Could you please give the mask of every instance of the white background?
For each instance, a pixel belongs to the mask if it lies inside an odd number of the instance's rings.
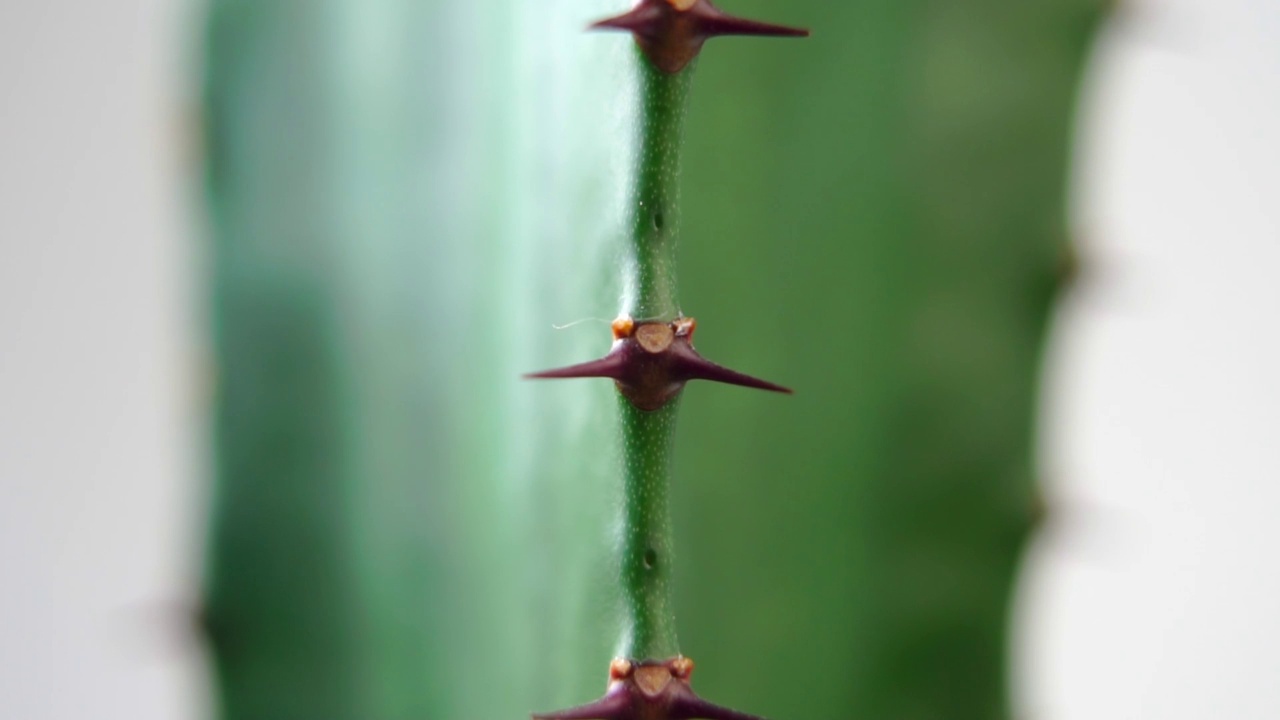
[[[1042,444],[1052,519],[1023,579],[1020,694],[1027,717],[1037,720],[1190,719],[1275,720],[1280,715],[1280,599],[1280,340],[1280,33],[1280,2],[1273,0],[1135,1],[1125,6],[1096,53],[1080,122],[1073,219],[1082,257],[1081,283],[1060,313],[1051,347]]]
[[[1032,552],[1018,614],[1017,690],[1022,715],[1035,720],[1280,719],[1280,442],[1280,322],[1280,49],[1280,2],[1270,0],[1135,0],[1124,6],[1095,54],[1080,121],[1073,218],[1082,258],[1081,281],[1060,312],[1052,343],[1042,446],[1052,520]],[[120,0],[104,2],[1,0],[0,5],[0,717],[27,720],[165,720],[200,717],[206,702],[204,668],[186,621],[200,553],[200,480],[201,356],[196,295],[189,280],[199,251],[192,238],[193,124],[197,119],[188,78],[194,18],[186,0]]]

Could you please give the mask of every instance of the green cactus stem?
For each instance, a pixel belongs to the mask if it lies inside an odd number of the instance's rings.
[[[620,549],[620,578],[623,590],[624,619],[619,656],[649,659],[672,657],[679,654],[672,592],[673,538],[670,520],[669,489],[674,433],[679,402],[673,400],[657,411],[640,411],[624,398],[618,402],[623,424],[624,499]]]
[[[672,545],[667,497],[670,480],[670,462],[678,395],[688,379],[704,379],[785,393],[791,390],[711,363],[692,350],[693,320],[682,316],[677,296],[676,261],[679,221],[680,152],[694,59],[706,38],[717,34],[808,35],[807,31],[768,25],[725,15],[706,1],[646,0],[629,13],[592,26],[630,30],[638,39],[637,65],[640,81],[640,119],[630,201],[630,234],[623,272],[624,295],[619,319],[613,323],[614,349],[601,360],[527,375],[531,378],[609,377],[615,380],[624,401],[619,404],[623,424],[624,504],[620,574],[627,607],[622,653],[628,657],[649,659],[678,655],[669,578]],[[680,62],[671,61],[672,51],[680,56]]]
[[[640,87],[640,113],[632,189],[629,201],[630,217],[629,255],[624,273],[624,299],[620,314],[640,320],[675,321],[681,314],[677,294],[676,253],[680,220],[679,191],[680,161],[684,124],[693,73],[692,69],[676,74],[661,71],[643,58],[637,58]]]
[[[688,379],[708,379],[781,392],[788,389],[709,363],[692,349],[693,320],[683,317],[677,297],[676,252],[679,224],[680,149],[694,60],[706,37],[722,34],[804,35],[808,32],[750,22],[725,15],[704,0],[645,0],[628,14],[593,26],[629,30],[637,37],[641,104],[630,206],[629,254],[624,265],[624,296],[619,320],[614,323],[614,349],[602,360],[530,375],[537,378],[610,377],[618,383],[623,440],[624,492],[619,569],[625,607],[619,659],[614,662],[609,690],[601,700],[579,708],[534,717],[561,720],[592,718],[615,720],[683,720],[694,717],[740,719],[753,717],[701,701],[687,685],[692,664],[679,655],[672,592],[673,545],[668,496],[671,482],[671,457],[680,390]],[[619,675],[619,662],[629,673]]]

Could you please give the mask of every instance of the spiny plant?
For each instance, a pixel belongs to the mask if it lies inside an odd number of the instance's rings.
[[[435,0],[210,0],[204,114],[215,370],[212,501],[203,612],[221,716],[229,720],[511,718],[596,697],[603,666],[615,687],[687,699],[688,655],[700,662],[699,694],[777,717],[982,720],[1008,718],[1008,624],[1019,556],[1042,512],[1032,449],[1037,375],[1051,308],[1071,267],[1064,204],[1074,100],[1091,36],[1110,0],[789,0],[785,12],[822,30],[804,46],[714,40],[697,62],[699,92],[689,93],[692,64],[675,69],[722,19],[696,2],[681,16],[650,2],[612,22],[666,58],[667,71],[616,38],[581,33],[587,22],[620,10],[621,0],[440,2]],[[785,402],[693,384],[653,410],[682,380],[753,381],[699,359],[675,294],[673,229],[681,226],[681,297],[703,322],[699,352],[802,387]],[[624,297],[614,348],[594,370],[618,382],[530,383],[520,374],[598,356],[602,338],[587,325],[551,334],[549,324],[614,310]],[[684,126],[683,201],[639,207],[641,180],[674,193],[674,177],[637,178],[646,134],[679,133]],[[680,470],[671,486],[618,476],[617,457],[655,448],[639,469]],[[783,6],[766,0],[732,0],[734,14],[767,17]],[[682,561],[672,563],[669,533],[622,533],[644,526],[677,528]],[[670,499],[625,500],[626,490],[670,492]],[[705,32],[660,29],[676,18]],[[625,517],[651,505],[670,517]],[[668,444],[680,402],[679,447]],[[678,599],[682,633],[677,645],[672,611]]]
[[[612,378],[617,385],[623,437],[623,509],[617,567],[626,607],[619,656],[610,666],[607,695],[595,702],[563,711],[533,715],[539,720],[749,720],[752,716],[710,703],[695,695],[689,684],[693,663],[678,651],[672,592],[673,540],[668,508],[672,449],[680,394],[688,380],[701,379],[785,393],[790,389],[722,367],[705,359],[693,349],[694,319],[684,316],[677,298],[676,248],[679,235],[679,184],[683,125],[694,62],[707,38],[723,35],[808,36],[808,31],[729,16],[705,0],[642,0],[629,13],[595,23],[592,28],[628,31],[635,36],[641,82],[637,151],[632,165],[629,198],[629,253],[622,264],[624,294],[619,318],[612,323],[614,346],[603,359],[528,375],[532,378]]]

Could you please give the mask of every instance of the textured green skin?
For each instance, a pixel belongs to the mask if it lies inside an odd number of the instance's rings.
[[[640,411],[619,395],[618,405],[622,432],[624,492],[622,543],[619,549],[622,589],[625,598],[620,656],[641,659],[661,659],[678,655],[671,577],[674,545],[669,519],[668,495],[671,482],[671,464],[678,400],[654,412]],[[620,313],[641,320],[672,321],[681,315],[677,294],[676,257],[680,219],[679,196],[680,156],[684,122],[694,63],[673,77],[654,68],[637,49],[633,55],[640,88],[639,118],[629,200],[631,218],[627,260],[623,264],[623,305]]]
[[[665,659],[679,654],[672,592],[672,570],[674,563],[674,543],[670,521],[669,495],[671,482],[671,459],[679,400],[675,400],[654,412],[639,411],[619,395],[619,410],[622,421],[624,465],[623,541],[620,546],[621,578],[625,602],[620,656],[641,659]]]
[[[676,253],[680,222],[679,181],[684,123],[695,62],[676,75],[669,75],[654,68],[637,48],[634,54],[640,89],[639,121],[637,125],[636,152],[632,160],[632,190],[630,198],[631,229],[628,258],[623,267],[624,296],[621,312],[638,320],[672,321],[681,315],[677,292]]]

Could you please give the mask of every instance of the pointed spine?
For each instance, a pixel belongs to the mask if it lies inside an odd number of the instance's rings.
[[[794,393],[791,389],[759,378],[735,371],[707,360],[690,349],[688,355],[681,358],[673,374],[685,380],[703,380],[787,394]]]
[[[712,703],[696,696],[691,696],[677,699],[673,704],[669,716],[670,720],[766,720],[762,717],[738,711]]]
[[[623,377],[625,367],[625,359],[621,354],[611,353],[599,359],[559,368],[527,374],[523,377],[530,379],[559,379],[582,378],[608,378],[616,380]]]
[[[664,72],[670,74],[679,73],[697,57],[705,41],[713,37],[729,35],[750,36],[805,37],[809,34],[807,30],[735,17],[722,12],[708,0],[643,0],[629,12],[594,23],[589,29],[619,30],[631,32],[649,61]]]
[[[692,11],[698,13],[697,27],[700,35],[707,38],[719,36],[809,37],[810,33],[807,29],[797,28],[752,20],[729,15],[717,9],[708,2],[697,4]]]
[[[625,691],[619,692],[614,691],[593,702],[564,710],[540,714],[536,713],[531,716],[533,720],[609,720],[624,717],[631,708],[631,699]]]

